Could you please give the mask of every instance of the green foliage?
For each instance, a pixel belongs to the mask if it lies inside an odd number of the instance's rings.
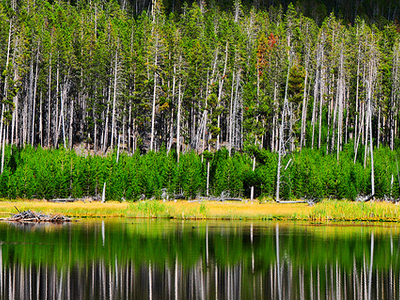
[[[260,187],[262,196],[274,196],[275,194],[276,183],[277,169],[278,157],[276,153],[272,153],[263,149],[259,154],[258,160],[260,161],[260,166],[255,170],[257,178],[259,179]]]
[[[158,217],[163,216],[167,213],[166,208],[164,204],[157,201],[152,201],[148,200],[150,201],[144,201],[139,203],[137,207],[138,212],[143,216],[146,217]]]
[[[192,151],[181,157],[178,165],[177,174],[177,192],[181,191],[186,195],[184,196],[192,198],[199,194],[205,190],[205,183],[204,168],[201,162],[201,158],[193,151]]]
[[[233,197],[250,197],[250,187],[255,186],[255,197],[274,197],[276,189],[277,163],[277,154],[264,150],[255,150],[256,166],[254,172],[252,158],[247,154],[237,153],[230,157],[227,148],[213,153],[206,153],[207,159],[202,160],[201,156],[193,151],[182,154],[178,164],[174,150],[168,154],[165,150],[142,155],[137,152],[131,156],[122,153],[117,164],[115,152],[105,157],[99,156],[79,156],[75,152],[61,148],[57,150],[47,150],[29,147],[22,149],[6,147],[4,172],[0,177],[0,197],[11,198],[36,198],[43,199],[93,196],[101,194],[104,182],[106,182],[106,200],[138,200],[143,193],[146,198],[161,199],[162,194],[166,192],[171,200],[174,194],[183,193],[186,198],[194,198],[205,193],[207,170],[207,160],[210,161],[210,193],[218,197],[223,191]],[[337,161],[336,154],[326,155],[323,151],[307,149],[292,154],[283,160],[282,179],[282,198],[297,198],[320,199],[324,198],[343,199],[354,199],[359,195],[368,195],[371,191],[371,173],[369,161],[365,169],[362,161],[353,162],[354,158],[353,146],[344,148]],[[400,190],[396,162],[397,153],[387,148],[381,148],[375,150],[375,181],[376,197],[381,199],[385,198],[398,199]]]
[[[303,97],[304,85],[305,71],[303,67],[298,65],[296,62],[290,69],[288,86],[289,88],[289,95],[291,96],[290,100],[298,104],[302,101]]]

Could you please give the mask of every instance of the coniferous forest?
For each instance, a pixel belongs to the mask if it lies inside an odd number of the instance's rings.
[[[13,0],[0,2],[0,82],[1,104],[0,135],[1,155],[0,196],[12,198],[80,197],[100,194],[105,182],[107,199],[138,199],[142,196],[159,198],[164,191],[171,195],[183,193],[186,198],[223,193],[248,198],[267,196],[277,198],[349,198],[371,194],[379,198],[398,199],[400,190],[400,176],[396,150],[399,146],[400,70],[400,4],[396,1],[299,1],[292,5],[289,1],[203,1],[156,0],[128,1],[74,1]]]

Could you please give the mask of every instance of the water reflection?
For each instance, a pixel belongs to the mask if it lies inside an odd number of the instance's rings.
[[[47,226],[37,227],[17,227],[7,224],[0,224],[0,299],[7,299],[279,299],[398,299],[400,294],[399,251],[398,228],[340,227],[317,227],[301,224],[294,225],[266,223],[255,224],[237,223],[140,222],[133,224],[123,221],[118,223],[75,224],[56,227]]]

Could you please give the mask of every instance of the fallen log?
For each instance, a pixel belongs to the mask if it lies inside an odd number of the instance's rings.
[[[369,201],[374,198],[375,195],[373,194],[368,195],[363,197],[364,196],[357,196],[356,201],[359,202],[365,202]]]
[[[243,199],[241,198],[230,197],[229,194],[230,193],[222,192],[220,196],[219,197],[211,196],[213,195],[209,196],[203,197],[205,196],[200,196],[196,197],[200,200],[211,201],[222,201],[220,202],[229,201],[243,201]]]
[[[69,222],[72,220],[69,218],[59,214],[55,215],[46,215],[41,213],[37,213],[33,211],[29,210],[21,212],[16,208],[19,214],[15,214],[10,217],[11,218],[6,219],[6,221],[15,222],[26,223],[30,223],[34,222],[38,223],[45,222],[58,223]]]
[[[221,199],[221,201],[243,201],[243,199],[241,198],[234,198],[229,197]]]
[[[283,204],[289,204],[304,203],[309,203],[309,201],[303,200],[288,201],[284,201],[280,200],[275,202],[278,202],[276,203]]]
[[[176,200],[180,200],[185,199],[185,197],[183,193],[179,194],[175,194],[174,197]]]
[[[64,203],[69,202],[73,202],[78,201],[78,199],[72,198],[61,198],[57,199],[51,199],[47,201],[51,202]]]

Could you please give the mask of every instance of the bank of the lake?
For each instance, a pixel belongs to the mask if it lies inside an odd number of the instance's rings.
[[[280,204],[273,202],[248,201],[244,202],[219,202],[211,201],[195,202],[183,201],[171,202],[155,201],[125,202],[110,201],[105,203],[76,201],[71,203],[56,203],[34,200],[18,200],[14,201],[2,200],[0,204],[0,217],[5,218],[17,212],[16,210],[31,210],[48,214],[61,214],[76,218],[109,218],[116,217],[149,218],[194,219],[218,219],[241,220],[302,220],[318,222],[335,221],[371,221],[396,222],[400,221],[400,207],[396,204],[384,202],[370,202],[364,203],[358,202],[329,200],[318,203],[312,206],[303,203],[289,204]]]

